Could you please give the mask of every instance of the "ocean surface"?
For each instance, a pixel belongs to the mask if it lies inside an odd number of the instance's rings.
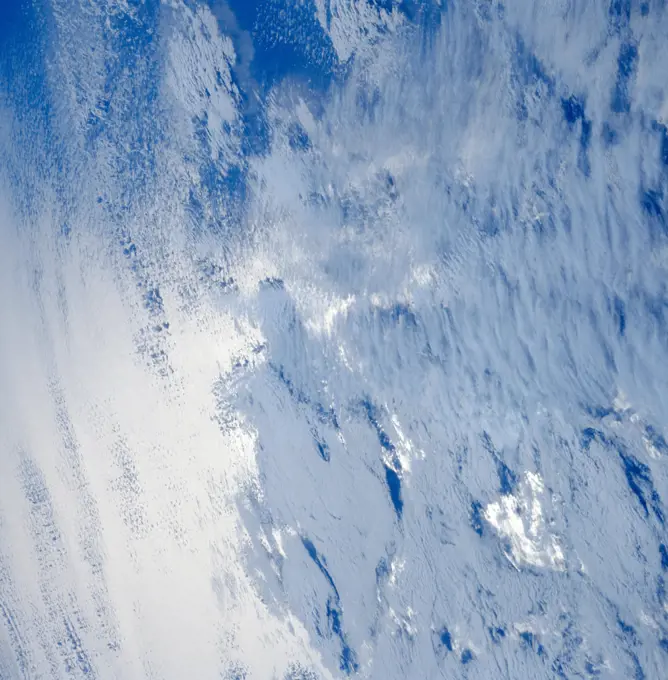
[[[0,0],[0,680],[202,680],[401,680],[603,678],[666,680],[668,671],[668,5],[657,0]]]

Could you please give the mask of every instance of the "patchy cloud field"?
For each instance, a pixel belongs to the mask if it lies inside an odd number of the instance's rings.
[[[0,6],[0,679],[257,680],[494,678],[663,678],[668,664],[668,14],[664,0],[410,1],[318,0],[25,0]]]

